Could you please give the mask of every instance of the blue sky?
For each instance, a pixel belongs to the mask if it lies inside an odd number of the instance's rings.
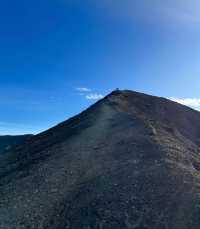
[[[200,110],[200,2],[196,0],[170,0],[166,2],[158,0],[142,0],[138,1],[128,0],[103,0],[99,1],[93,0],[38,0],[20,1],[8,0],[0,2],[0,134],[10,134],[37,133],[58,123],[78,113],[100,98],[116,88],[129,89],[166,97],[196,108]]]

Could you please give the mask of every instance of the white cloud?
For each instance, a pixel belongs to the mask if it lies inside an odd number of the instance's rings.
[[[200,110],[200,98],[179,98],[171,97],[170,100],[174,101],[181,104],[191,107],[197,110]]]
[[[77,91],[82,92],[91,92],[92,90],[88,88],[84,87],[80,87],[76,88]]]
[[[92,93],[90,93],[94,90],[84,87],[79,87],[74,89],[79,92],[78,95],[83,96],[85,99],[90,100],[98,100],[103,98],[104,96],[102,94],[94,92]]]
[[[94,94],[89,94],[85,96],[86,99],[91,100],[98,100],[103,98],[104,96],[102,94],[92,93]]]

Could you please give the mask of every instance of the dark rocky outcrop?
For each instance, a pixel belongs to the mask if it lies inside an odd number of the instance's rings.
[[[0,228],[5,229],[17,228],[42,229],[199,229],[200,225],[200,113],[194,110],[168,100],[130,91],[115,91],[79,115],[49,130],[34,137],[7,153],[0,156]]]

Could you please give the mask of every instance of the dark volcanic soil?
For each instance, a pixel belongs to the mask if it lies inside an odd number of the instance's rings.
[[[129,91],[115,91],[79,115],[43,133],[32,138],[24,144],[5,154],[0,156],[0,229],[6,229],[137,229],[200,229],[200,113],[191,109],[165,99]]]

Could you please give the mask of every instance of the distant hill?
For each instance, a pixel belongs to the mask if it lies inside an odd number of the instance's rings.
[[[117,91],[113,92],[80,114],[44,132],[29,139],[25,143],[11,149],[11,151],[0,155],[0,228],[5,229],[23,228],[36,229],[200,229],[200,113],[177,103],[161,98],[130,91]]]
[[[4,152],[5,150],[9,150],[10,148],[19,144],[21,144],[25,142],[25,140],[29,139],[32,135],[25,135],[11,136],[7,135],[5,136],[0,136],[0,153]]]

